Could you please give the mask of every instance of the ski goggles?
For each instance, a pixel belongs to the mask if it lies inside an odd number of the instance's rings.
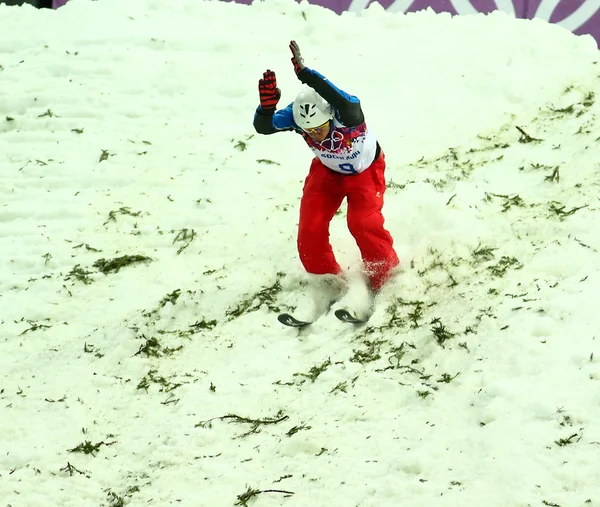
[[[326,129],[328,129],[331,120],[328,120],[324,123],[316,127],[310,128],[305,128],[302,130],[308,134],[316,134],[320,133]]]

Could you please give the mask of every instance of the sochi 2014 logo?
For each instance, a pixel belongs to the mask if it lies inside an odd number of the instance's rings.
[[[493,0],[489,1],[449,0],[458,14],[478,13],[477,5],[489,3],[495,4],[496,10],[504,11],[516,17],[529,19],[538,18],[558,24],[572,31],[576,30],[582,26],[594,16],[600,7],[598,0],[554,0]]]
[[[380,4],[390,12],[413,12],[426,9],[430,7],[437,12],[449,12],[462,15],[482,13],[487,13],[497,10],[505,12],[515,17],[529,19],[538,18],[558,24],[571,31],[576,31],[593,18],[600,8],[600,0],[379,0]],[[347,10],[357,12],[367,7],[373,0],[351,0]],[[600,18],[597,23],[600,25]]]

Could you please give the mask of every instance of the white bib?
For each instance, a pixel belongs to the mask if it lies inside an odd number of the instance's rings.
[[[334,117],[331,133],[321,143],[317,143],[305,134],[303,136],[309,147],[325,166],[334,171],[344,174],[357,174],[362,172],[370,166],[374,160],[377,144],[375,134],[368,130],[365,122],[355,127],[346,127]]]

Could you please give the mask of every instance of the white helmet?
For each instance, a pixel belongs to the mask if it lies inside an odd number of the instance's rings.
[[[333,107],[313,89],[309,87],[305,87],[298,95],[294,101],[293,106],[293,118],[295,122],[300,128],[305,129],[314,128],[319,126],[334,118]]]

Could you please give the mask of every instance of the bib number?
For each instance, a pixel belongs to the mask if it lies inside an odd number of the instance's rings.
[[[357,171],[351,163],[343,163],[338,165],[339,169],[344,172],[355,174],[357,173]]]

